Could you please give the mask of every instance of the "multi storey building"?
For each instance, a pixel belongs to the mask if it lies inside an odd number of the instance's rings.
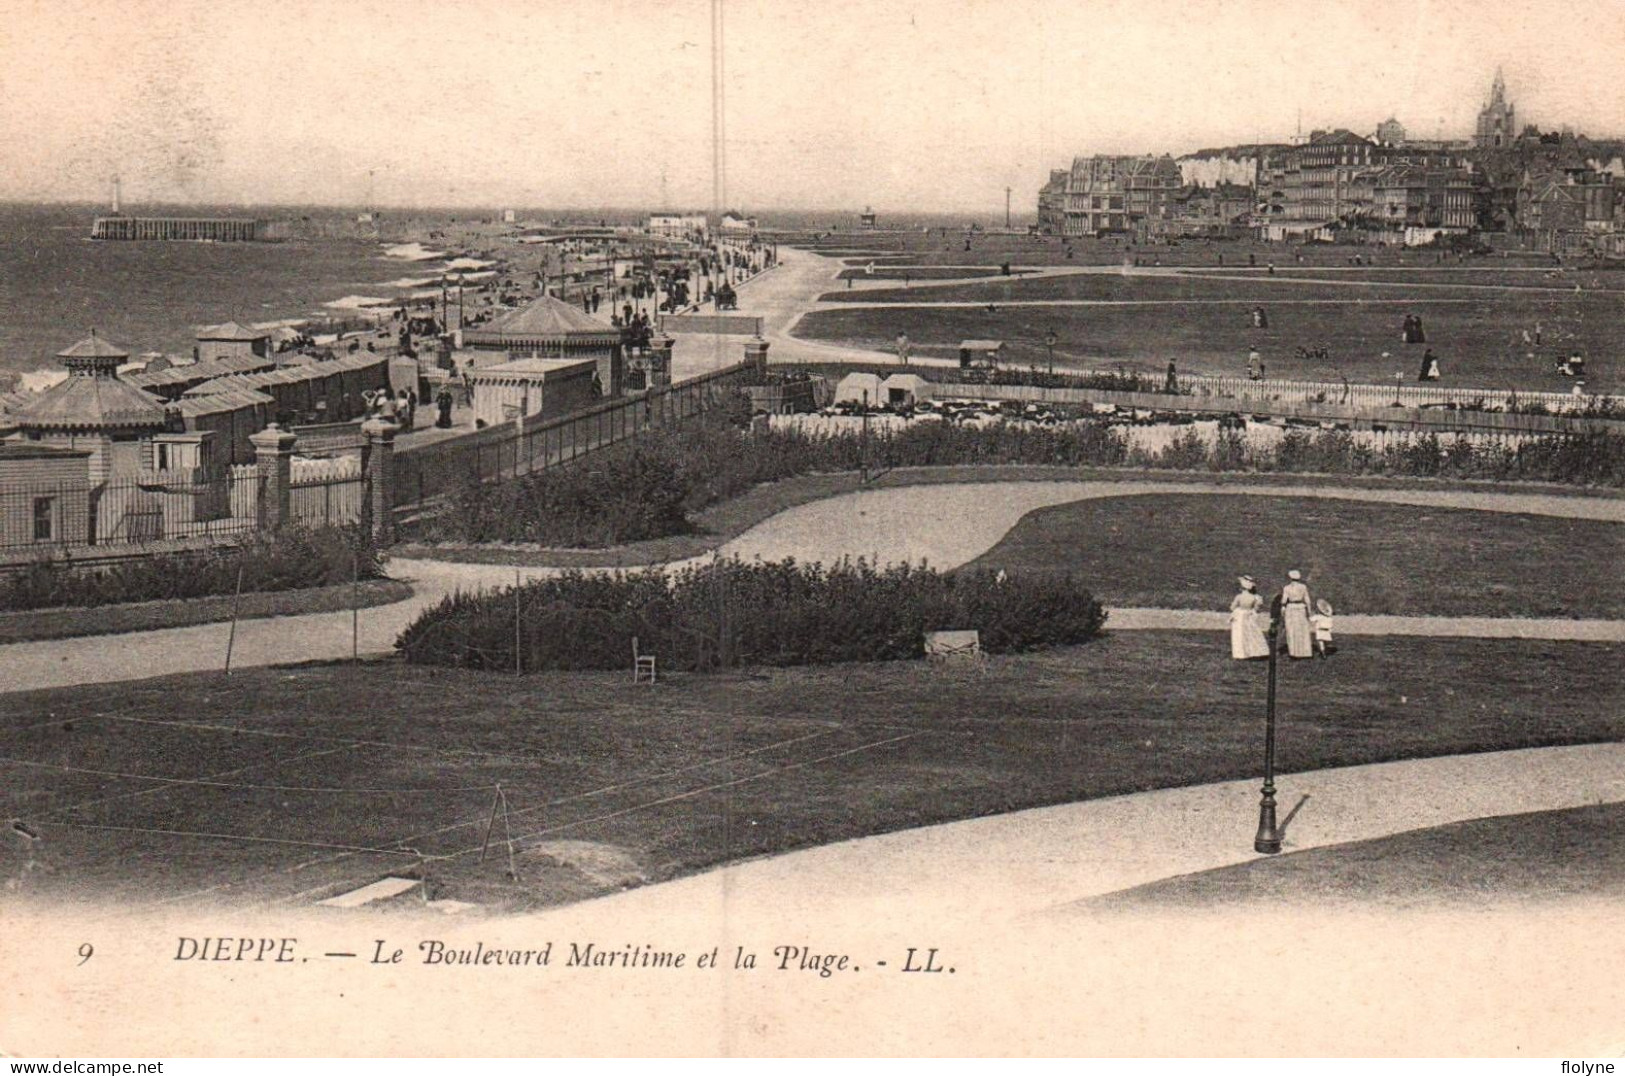
[[[1389,242],[1413,245],[1430,242],[1442,235],[1465,234],[1476,226],[1476,191],[1471,170],[1464,167],[1430,167],[1421,164],[1401,163],[1379,170],[1372,179],[1375,223],[1379,226],[1379,237]]]
[[[1132,231],[1147,221],[1168,218],[1174,197],[1183,186],[1179,165],[1170,157],[1094,156],[1075,158],[1066,178],[1063,205],[1062,234],[1078,236]]]
[[[1038,221],[1040,231],[1045,234],[1062,234],[1065,227],[1065,210],[1067,181],[1070,173],[1068,169],[1056,169],[1051,171],[1048,182],[1040,189],[1038,196]]]
[[[1294,234],[1315,233],[1335,223],[1354,225],[1380,223],[1385,215],[1378,208],[1378,179],[1383,170],[1403,163],[1442,173],[1434,182],[1448,188],[1452,182],[1470,181],[1470,173],[1458,174],[1452,181],[1449,173],[1462,173],[1462,160],[1452,151],[1416,144],[1382,145],[1344,129],[1313,132],[1308,142],[1261,156],[1257,186],[1260,199],[1265,205],[1265,238],[1281,239]],[[1396,205],[1408,205],[1411,195],[1396,196]],[[1435,208],[1439,214],[1444,213],[1443,194]]]

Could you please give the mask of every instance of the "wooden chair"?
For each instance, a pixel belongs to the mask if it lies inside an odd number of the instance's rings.
[[[634,636],[632,640],[633,670],[633,684],[640,682],[644,674],[647,674],[648,682],[652,685],[656,683],[656,657],[651,654],[640,654],[638,642],[638,638]]]

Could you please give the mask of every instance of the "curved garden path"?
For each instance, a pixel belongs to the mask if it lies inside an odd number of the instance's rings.
[[[990,549],[1031,510],[1092,498],[1187,493],[1326,498],[1625,522],[1625,499],[1429,489],[1374,490],[1327,487],[1155,482],[1035,481],[904,486],[852,493],[787,509],[722,545],[721,554],[749,559],[825,561],[862,556],[881,563],[924,561],[942,570],[962,565]],[[356,652],[369,656],[389,653],[400,632],[423,610],[454,591],[496,587],[556,573],[557,569],[512,567],[427,560],[395,560],[390,572],[415,586],[411,600],[361,611],[354,642],[350,612],[245,621],[238,625],[232,655],[234,667],[340,660]],[[226,623],[192,627],[0,646],[0,686],[13,691],[222,670],[230,628]],[[1347,616],[1339,618],[1339,630],[1347,634],[1394,634],[1625,641],[1625,621]],[[1223,615],[1197,610],[1113,609],[1111,626],[1119,631],[1152,628],[1215,630],[1224,627]],[[670,565],[701,563],[708,555]]]
[[[822,928],[887,921],[908,908],[930,908],[932,918],[970,924],[1039,916],[1089,915],[1078,903],[1157,880],[1252,861],[1259,794],[1258,780],[1242,780],[1087,800],[899,831],[748,861],[549,913],[549,917],[589,916],[652,922],[673,907],[722,908],[744,931],[750,925],[814,919]],[[1609,743],[1448,756],[1278,775],[1278,799],[1282,818],[1306,795],[1302,809],[1285,824],[1284,853],[1365,840],[1480,818],[1625,801],[1625,744]]]

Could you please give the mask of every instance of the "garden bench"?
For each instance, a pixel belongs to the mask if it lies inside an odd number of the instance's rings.
[[[983,658],[978,631],[972,630],[927,632],[924,636],[925,653],[928,659],[941,661],[962,658],[968,658],[979,661]]]

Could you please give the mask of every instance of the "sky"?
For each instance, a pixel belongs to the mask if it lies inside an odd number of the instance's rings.
[[[778,0],[724,0],[727,203],[748,212],[792,208],[1002,214],[1007,185],[1018,210],[1029,209],[1047,173],[1079,153],[1185,153],[1202,147],[1290,138],[1296,129],[1347,127],[1365,133],[1393,114],[1416,136],[1466,137],[1500,64],[1521,122],[1571,127],[1597,137],[1625,133],[1625,0]],[[708,208],[712,200],[709,0],[0,0],[0,200],[103,201],[117,172],[129,202],[364,205],[403,206]]]

